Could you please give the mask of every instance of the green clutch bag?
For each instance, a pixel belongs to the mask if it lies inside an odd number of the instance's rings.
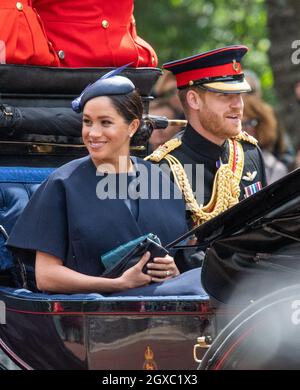
[[[149,251],[151,255],[148,261],[151,261],[153,257],[163,257],[170,252],[161,246],[159,238],[155,235],[150,233],[146,235],[142,236],[116,248],[102,255],[101,259],[104,266],[105,270],[101,276],[111,278],[116,278],[122,275],[125,271],[133,266],[138,263],[146,251]],[[144,265],[142,272],[147,273],[147,265]]]

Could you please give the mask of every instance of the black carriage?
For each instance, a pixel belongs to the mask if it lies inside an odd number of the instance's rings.
[[[267,187],[200,227],[196,233],[200,242],[208,244],[202,270],[202,283],[215,308],[217,337],[209,348],[200,364],[199,369],[299,369],[299,320],[300,242],[300,168]],[[201,347],[202,339],[199,344],[195,346],[195,350]]]
[[[284,305],[294,304],[292,314],[298,326],[298,287],[289,287],[299,282],[299,264],[300,170],[294,172],[197,229],[195,233],[206,252],[202,274],[202,282],[207,292],[182,295],[137,297],[108,297],[98,294],[50,295],[32,292],[28,280],[31,270],[25,267],[21,260],[13,259],[5,246],[6,237],[34,191],[56,166],[86,153],[80,141],[75,137],[21,133],[0,136],[0,226],[0,368],[44,369],[195,369],[202,358],[201,369],[252,368],[258,364],[254,358],[258,349],[252,348],[254,335],[259,335],[264,352],[275,338],[266,338],[266,328],[278,323],[276,336],[286,328],[287,315],[291,312]],[[101,76],[108,69],[88,69],[78,70],[0,65],[1,103],[30,107],[40,105],[52,107],[66,107],[85,85]],[[138,85],[144,97],[146,115],[150,91],[160,73],[159,69],[129,69],[124,73]],[[290,338],[282,338],[273,360],[259,361],[259,368],[282,367],[277,353],[289,355]],[[280,307],[283,314],[275,316],[270,324],[263,313],[272,313]],[[144,145],[136,145],[136,153],[146,153]],[[297,343],[299,338],[293,327],[292,338]],[[284,287],[288,288],[266,297],[265,296]],[[200,283],[200,276],[194,283]],[[288,361],[298,361],[292,357]]]
[[[75,134],[56,134],[41,123],[41,127],[33,115],[36,109],[51,124],[51,112],[70,112],[70,101],[79,94],[86,85],[103,75],[109,69],[61,69],[29,66],[1,65],[0,70],[1,103],[23,108],[23,112],[30,112],[27,122],[16,131],[3,132],[0,136],[0,223],[2,230],[0,234],[0,362],[1,368],[41,369],[188,369],[198,367],[192,355],[195,338],[213,328],[213,317],[207,294],[191,294],[183,296],[141,297],[118,297],[112,298],[96,294],[50,295],[32,292],[30,280],[32,270],[24,266],[22,259],[14,259],[5,247],[6,237],[31,196],[38,186],[57,166],[86,153],[79,137]],[[145,115],[147,115],[151,88],[161,73],[160,69],[140,68],[124,70],[124,74],[134,81],[143,96]],[[133,154],[146,155],[147,150],[140,139],[134,147]],[[146,126],[141,133],[152,130]],[[6,115],[11,115],[8,108]]]

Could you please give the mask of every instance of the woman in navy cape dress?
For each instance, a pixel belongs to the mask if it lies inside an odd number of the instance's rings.
[[[141,159],[129,156],[129,145],[132,137],[139,127],[142,116],[142,108],[141,99],[130,79],[109,73],[84,90],[80,96],[73,101],[73,109],[78,112],[83,111],[83,140],[89,152],[89,156],[71,162],[57,169],[36,191],[15,226],[8,240],[8,246],[22,256],[35,260],[37,285],[40,290],[54,292],[94,292],[115,293],[131,288],[144,286],[152,282],[164,281],[175,277],[179,273],[173,258],[168,256],[149,262],[147,274],[141,270],[151,255],[147,252],[137,265],[126,271],[120,278],[108,279],[100,276],[105,271],[100,257],[106,252],[145,234],[152,233],[156,234],[164,246],[186,231],[185,206],[178,189],[159,168]],[[107,163],[116,170],[103,168]],[[120,168],[121,159],[126,163]]]

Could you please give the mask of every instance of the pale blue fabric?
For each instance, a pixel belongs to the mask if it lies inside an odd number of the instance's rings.
[[[153,283],[147,286],[131,289],[126,290],[118,293],[110,294],[111,297],[122,296],[174,296],[174,295],[182,297],[187,295],[190,296],[196,296],[200,297],[205,300],[209,298],[201,283],[201,272],[202,268],[196,268],[189,271],[183,273],[175,278],[173,278],[161,283]]]

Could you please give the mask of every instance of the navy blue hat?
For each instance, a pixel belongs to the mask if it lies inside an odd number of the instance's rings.
[[[248,50],[247,46],[239,45],[235,45],[221,48],[196,55],[179,60],[166,63],[162,66],[173,73],[177,79],[177,88],[183,88],[194,85],[200,85],[206,89],[214,92],[231,93],[250,92],[251,88],[245,78],[241,68],[241,60]]]
[[[83,111],[84,105],[90,100],[95,97],[101,96],[118,95],[126,94],[133,91],[135,89],[135,85],[126,77],[118,75],[127,65],[121,67],[109,72],[104,75],[94,83],[87,86],[84,90],[79,97],[72,101],[72,108],[75,112],[79,113]]]

